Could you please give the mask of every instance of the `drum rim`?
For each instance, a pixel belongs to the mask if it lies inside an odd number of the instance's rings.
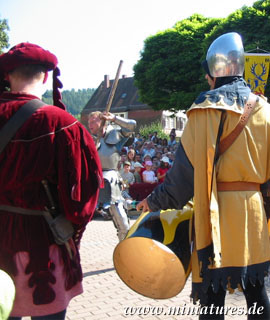
[[[133,238],[128,238],[120,242],[116,247],[113,254],[113,261],[115,269],[118,275],[123,282],[131,289],[137,293],[146,297],[156,299],[166,299],[171,298],[179,294],[183,289],[190,272],[190,268],[188,268],[189,271],[186,273],[183,265],[181,261],[177,256],[172,250],[162,243],[156,240],[150,238],[140,237],[131,237]],[[166,279],[163,284],[162,288],[158,289],[152,284],[157,282],[162,283],[163,282],[155,277],[151,278],[151,275],[148,274],[145,278],[140,278],[134,270],[134,264],[132,266],[133,270],[128,270],[128,262],[126,261],[128,257],[120,257],[123,246],[131,248],[131,242],[135,242],[138,241],[148,243],[152,242],[155,246],[155,250],[162,250],[168,253],[168,263],[167,267],[170,269],[175,269],[177,273],[173,272],[170,276],[170,272],[166,272]],[[170,261],[169,254],[173,256],[174,261]],[[170,262],[172,266],[178,266],[174,268],[170,268]],[[168,294],[164,294],[166,288]],[[173,286],[167,290],[169,285]],[[171,280],[168,283],[168,278]],[[163,275],[160,273],[161,277]],[[145,286],[140,286],[143,284]],[[122,255],[124,254],[122,251]]]

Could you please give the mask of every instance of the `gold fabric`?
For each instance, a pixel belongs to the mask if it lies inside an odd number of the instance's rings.
[[[264,263],[270,260],[270,247],[267,223],[261,193],[257,191],[235,191],[217,192],[217,181],[221,182],[244,181],[262,184],[270,178],[270,106],[264,99],[260,98],[245,128],[236,140],[220,158],[214,168],[214,158],[217,136],[221,113],[217,108],[226,110],[226,118],[221,139],[227,136],[234,128],[238,122],[241,110],[237,105],[229,106],[221,99],[218,104],[210,103],[207,99],[199,105],[193,104],[187,113],[189,118],[181,139],[186,154],[194,168],[195,238],[196,248],[198,252],[213,244],[215,259],[207,268],[212,269],[231,267],[244,267]],[[198,261],[196,252],[192,257],[193,283],[202,281],[198,273],[201,268],[201,262]]]

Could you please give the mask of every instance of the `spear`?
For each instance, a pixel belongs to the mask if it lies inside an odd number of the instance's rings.
[[[119,77],[123,62],[123,60],[120,60],[120,61],[115,78],[107,101],[105,111],[106,113],[110,111],[111,106],[114,96],[118,83]],[[105,119],[102,119],[101,123],[97,136],[96,142],[96,146],[98,146],[100,140],[103,134],[103,129],[105,125],[106,121]]]

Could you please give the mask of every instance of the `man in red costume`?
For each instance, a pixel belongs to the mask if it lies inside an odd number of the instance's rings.
[[[57,67],[57,58],[51,53],[34,44],[22,42],[0,56],[0,130],[11,117],[27,102],[34,99],[40,99],[43,86],[47,79],[48,71],[53,70],[53,93],[54,105],[45,105],[38,109],[22,126],[16,133],[0,155],[1,168],[0,173],[1,186],[0,195],[0,267],[12,277],[16,288],[16,295],[10,319],[19,319],[24,316],[31,316],[35,319],[64,319],[69,301],[75,296],[82,293],[82,273],[78,248],[80,240],[87,224],[91,219],[96,206],[102,174],[99,158],[92,138],[86,129],[73,117],[65,111],[58,88],[63,86],[57,77],[60,73]],[[58,209],[74,226],[74,234],[65,245],[57,245],[44,216],[37,214],[51,205],[41,181],[47,180]],[[8,87],[10,91],[3,91]]]

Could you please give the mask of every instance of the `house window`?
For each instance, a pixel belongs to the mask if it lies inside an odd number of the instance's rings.
[[[115,115],[126,119],[128,118],[128,116],[127,112],[122,112],[124,113],[114,113]]]
[[[182,131],[183,132],[187,119],[185,114],[183,111],[179,111],[175,114],[169,111],[164,111],[162,117],[162,125],[163,129],[166,134],[169,134],[172,128],[176,128],[176,132],[177,136],[181,136]]]
[[[182,118],[178,117],[176,119],[176,130],[181,130],[181,119]]]
[[[176,123],[175,117],[166,116],[164,117],[165,123],[165,129],[170,129],[175,128],[175,121]]]
[[[169,119],[169,127],[170,129],[175,128],[175,117],[171,118],[170,116]]]
[[[184,118],[180,118],[180,130],[184,130],[184,128],[186,123],[186,119]]]
[[[169,117],[166,116],[164,117],[165,121],[165,129],[168,129],[169,127]]]
[[[184,127],[185,127],[186,119],[182,117],[177,117],[176,129],[182,131],[183,131]]]

